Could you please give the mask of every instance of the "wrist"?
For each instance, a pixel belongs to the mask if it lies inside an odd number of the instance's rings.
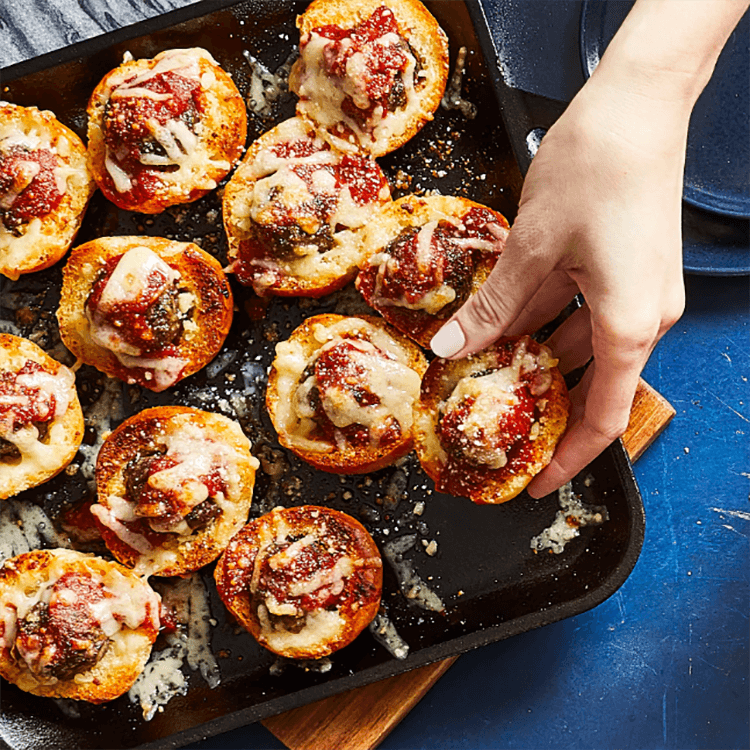
[[[615,88],[632,96],[685,108],[689,113],[711,76],[720,53],[729,36],[750,3],[746,0],[638,0],[611,42],[593,76],[611,88]]]

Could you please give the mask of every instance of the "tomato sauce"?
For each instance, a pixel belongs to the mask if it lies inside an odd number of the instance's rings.
[[[347,154],[342,159],[337,171],[337,189],[348,187],[352,198],[359,205],[375,204],[381,191],[388,184],[384,174],[374,161],[361,155],[351,155]]]
[[[78,634],[83,634],[100,624],[93,614],[92,606],[104,600],[105,596],[103,585],[100,581],[96,581],[89,575],[77,572],[70,572],[62,575],[53,587],[53,591],[49,604],[49,616],[51,620],[57,623],[61,637],[71,638]]]
[[[104,600],[105,594],[102,583],[81,572],[69,572],[61,576],[52,587],[49,604],[37,603],[23,620],[19,620],[16,647],[33,673],[45,678],[71,679],[75,674],[91,668],[97,663],[103,654],[108,641],[93,610],[94,605]]]
[[[100,301],[107,284],[123,255],[121,254],[108,259],[94,283],[85,305],[96,321],[104,321],[117,330],[123,340],[140,350],[141,356],[146,355],[157,357],[170,356],[176,353],[175,345],[182,332],[182,323],[176,307],[176,289],[160,268],[156,268],[148,275],[143,293],[136,298],[118,302],[105,312],[100,309]]]
[[[312,394],[316,411],[314,418],[319,432],[325,439],[335,444],[337,434],[342,435],[353,447],[363,447],[371,444],[372,436],[368,427],[355,423],[340,428],[332,423],[323,406],[326,392],[331,389],[344,389],[361,407],[374,406],[380,404],[380,398],[367,388],[368,370],[353,359],[353,355],[362,351],[349,341],[343,340],[319,355],[314,364],[314,372],[317,388]],[[390,445],[401,437],[401,429],[396,419],[391,417],[383,432],[378,433],[378,447]],[[369,353],[364,356],[387,358],[377,349],[375,353]]]
[[[56,209],[62,200],[63,194],[58,188],[54,171],[59,165],[57,156],[48,150],[42,149],[28,150],[21,146],[15,146],[4,154],[0,154],[0,220],[8,230],[14,230],[35,218],[43,218]]]
[[[395,16],[389,8],[382,6],[374,11],[371,16],[353,28],[345,29],[335,25],[328,25],[315,28],[311,32],[330,40],[324,51],[323,64],[327,74],[343,79],[348,77],[347,64],[354,53],[363,57],[363,66],[357,66],[357,84],[369,102],[364,107],[361,100],[356,103],[347,95],[342,105],[343,111],[363,127],[374,116],[376,108],[381,108],[381,118],[404,104],[402,77],[412,57],[408,43],[400,36]],[[398,39],[393,44],[393,34]]]
[[[300,246],[314,246],[319,254],[326,252],[335,246],[335,233],[347,228],[333,223],[340,200],[341,191],[347,188],[354,203],[360,206],[378,203],[381,190],[389,185],[381,169],[372,159],[359,155],[343,155],[339,161],[327,164],[294,164],[289,168],[304,184],[310,198],[291,207],[285,202],[282,190],[277,199],[272,194],[270,206],[264,208],[264,223],[252,222],[250,236],[240,242],[238,259],[232,268],[241,284],[250,285],[262,279],[264,287],[273,289],[283,284],[286,274],[282,267],[272,265],[277,260],[295,261]],[[274,146],[274,153],[281,158],[302,158],[329,148],[319,149],[310,141],[300,140]],[[321,170],[329,176],[326,182],[332,182],[334,190],[330,192],[321,188],[319,180]]]
[[[34,386],[18,384],[18,377],[28,375],[44,371],[44,367],[29,359],[17,372],[3,371],[0,375],[0,434],[4,432],[10,434],[30,424],[36,424],[47,423],[54,418],[56,407],[56,399],[54,395]]]
[[[443,220],[439,221],[431,236],[428,253],[420,253],[419,236],[424,227],[419,226],[405,228],[384,250],[393,260],[386,265],[384,274],[378,265],[367,266],[359,275],[358,287],[367,301],[377,307],[379,300],[387,300],[399,307],[400,301],[415,306],[428,294],[445,284],[455,290],[457,299],[462,300],[468,295],[474,271],[481,258],[499,255],[501,248],[489,226],[501,224],[499,218],[486,208],[472,207],[464,216],[459,226]],[[460,241],[470,239],[497,244],[497,250],[470,248]]]
[[[155,138],[150,125],[154,122],[163,127],[173,120],[183,121],[193,133],[204,109],[200,82],[171,71],[164,71],[137,85],[158,95],[168,95],[168,98],[152,98],[148,96],[111,96],[105,110],[103,125],[105,144],[109,152],[109,156],[131,179],[131,188],[121,194],[137,202],[142,202],[152,197],[161,183],[163,173],[177,169],[177,165],[145,165],[140,160],[145,154],[166,155],[165,151]],[[127,87],[132,78],[120,84],[120,89]]]
[[[330,145],[324,144],[321,149],[317,147],[313,140],[305,139],[300,139],[295,141],[291,141],[275,144],[271,150],[275,156],[281,159],[294,159],[307,157],[321,150],[325,151],[330,150]]]

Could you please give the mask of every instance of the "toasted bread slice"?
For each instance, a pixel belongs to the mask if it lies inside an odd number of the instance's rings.
[[[78,135],[57,120],[52,112],[0,102],[0,273],[11,279],[17,279],[20,275],[45,269],[59,261],[71,245],[81,225],[84,213],[96,186],[87,166],[86,148]]]
[[[415,448],[423,469],[434,480],[437,490],[468,498],[479,504],[493,504],[505,502],[517,496],[538,472],[548,464],[566,427],[569,408],[567,389],[550,351],[527,336],[503,338],[484,351],[460,360],[434,359],[425,375],[415,417]]]
[[[358,232],[371,218],[377,208],[390,200],[390,189],[382,171],[372,158],[357,154],[346,154],[328,144],[301,118],[296,117],[285,121],[263,135],[250,146],[242,162],[225,188],[223,198],[223,216],[229,247],[230,269],[243,284],[252,286],[257,295],[300,296],[318,297],[341,288],[355,277],[362,258]]]
[[[84,420],[75,385],[75,376],[69,369],[51,357],[31,341],[8,334],[0,333],[0,498],[7,498],[29,488],[35,487],[55,476],[68,465],[77,453],[84,434]]]
[[[311,120],[326,138],[346,150],[363,150],[375,157],[390,153],[408,141],[431,119],[443,96],[449,69],[447,37],[434,18],[418,0],[314,0],[296,22],[300,31],[300,57],[293,67],[290,76],[290,89],[299,95],[297,113]]]
[[[141,575],[175,576],[187,574],[215,560],[235,533],[246,523],[251,505],[258,461],[252,456],[250,443],[237,423],[221,415],[183,406],[159,406],[140,412],[119,425],[105,440],[97,457],[96,474],[98,503],[91,507],[106,545],[118,560]]]
[[[406,196],[383,207],[362,233],[364,260],[355,284],[365,300],[393,326],[425,347],[450,316],[484,283],[503,249],[508,231],[508,222],[499,212],[464,198],[447,196]]]
[[[427,366],[424,355],[414,343],[389,327],[382,319],[373,316],[351,317],[329,314],[310,317],[290,335],[288,340],[277,345],[266,392],[266,404],[281,444],[310,464],[324,471],[347,474],[367,473],[385,467],[410,451],[412,447],[413,404],[419,397],[420,380]]]
[[[214,189],[229,172],[241,155],[246,140],[247,116],[244,101],[231,78],[203,48],[165,50],[151,59],[127,60],[106,75],[96,87],[88,103],[88,156],[90,169],[103,194],[118,207],[141,213],[156,214],[173,205],[194,201]]]
[[[144,668],[159,630],[160,598],[145,581],[117,563],[68,549],[32,551],[7,560],[0,570],[0,675],[26,692],[41,696],[82,700],[97,704],[113,700],[128,691]]]
[[[341,512],[323,507],[306,505],[292,508],[277,508],[246,525],[232,540],[217,564],[215,572],[218,593],[227,608],[261,645],[280,656],[296,659],[317,659],[328,655],[351,643],[378,613],[382,589],[382,560],[373,539],[357,520]]]
[[[201,369],[218,353],[230,328],[233,315],[233,300],[230,286],[217,260],[194,244],[153,237],[101,237],[74,248],[64,269],[60,303],[57,315],[63,342],[78,359],[113,377],[156,391],[162,391]],[[156,281],[160,284],[158,295],[152,298]]]

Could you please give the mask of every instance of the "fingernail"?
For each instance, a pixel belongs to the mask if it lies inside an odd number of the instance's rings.
[[[458,322],[454,320],[443,326],[431,340],[430,345],[433,352],[439,357],[446,358],[453,356],[464,348],[466,341],[464,334]]]

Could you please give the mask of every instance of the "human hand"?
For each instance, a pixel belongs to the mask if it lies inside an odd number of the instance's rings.
[[[681,315],[685,302],[682,277],[681,202],[685,150],[691,103],[688,96],[658,97],[647,86],[621,85],[616,77],[595,74],[544,138],[526,177],[516,220],[502,254],[486,283],[433,339],[435,354],[458,358],[486,347],[501,335],[532,332],[555,317],[580,290],[586,301],[547,340],[565,373],[593,359],[578,387],[572,390],[570,424],[551,462],[526,488],[532,496],[540,497],[567,482],[625,430],[641,370],[658,340]]]

